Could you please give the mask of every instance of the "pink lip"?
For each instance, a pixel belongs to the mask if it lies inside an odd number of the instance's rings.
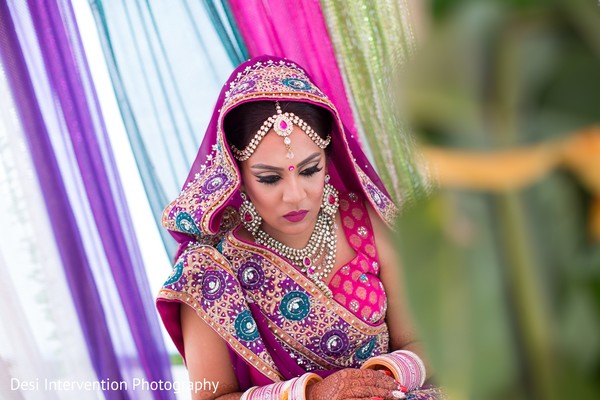
[[[290,212],[283,216],[285,218],[291,222],[298,222],[303,220],[309,211],[305,210],[300,210],[298,211],[294,211]]]

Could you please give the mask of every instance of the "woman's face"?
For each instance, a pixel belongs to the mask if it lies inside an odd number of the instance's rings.
[[[320,208],[326,170],[325,151],[319,148],[299,127],[295,126],[291,134],[291,150],[295,156],[291,159],[286,158],[287,150],[282,138],[272,131],[267,134],[249,159],[241,163],[242,189],[253,203],[263,220],[262,229],[278,240],[295,247],[302,247],[305,243],[295,244],[294,239],[306,241],[312,232]]]

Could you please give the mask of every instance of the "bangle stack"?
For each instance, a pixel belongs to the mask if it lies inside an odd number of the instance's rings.
[[[382,366],[388,368],[392,373],[397,381],[409,391],[417,389],[423,385],[426,377],[426,371],[423,361],[413,352],[405,350],[399,350],[392,353],[373,357],[368,360],[363,364],[362,368],[374,368],[378,366]]]
[[[252,387],[243,393],[240,400],[306,400],[306,388],[309,383],[323,379],[315,373],[307,373],[299,377],[286,381],[273,383],[269,385]]]
[[[289,394],[288,398],[291,400],[295,400],[297,399],[302,400],[306,400],[306,388],[310,382],[317,382],[323,379],[320,376],[314,373],[305,373],[305,374],[295,379],[291,380],[291,384],[289,388]]]

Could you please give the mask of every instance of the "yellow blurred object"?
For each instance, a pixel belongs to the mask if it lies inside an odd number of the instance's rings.
[[[590,220],[589,227],[591,237],[596,241],[600,243],[600,126],[592,126],[573,135],[567,139],[565,144],[562,148],[562,163],[569,169],[576,174],[585,187],[594,194],[594,198],[590,208],[589,216]]]
[[[443,186],[460,187],[479,190],[494,191],[516,190],[528,185],[532,182],[539,179],[545,175],[559,163],[560,155],[557,146],[544,144],[529,148],[522,148],[497,152],[477,153],[473,152],[429,147],[422,150],[429,164],[435,179]]]
[[[584,130],[580,131],[566,139],[564,144],[561,148],[562,152],[561,156],[563,164],[577,175],[588,189],[598,195],[600,195],[600,126],[595,126]]]
[[[487,191],[507,191],[520,189],[542,178],[555,168],[564,167],[572,171],[586,188],[592,192],[594,199],[589,214],[589,226],[592,239],[600,243],[600,126],[593,126],[573,133],[563,140],[553,140],[533,146],[493,152],[481,152],[454,150],[432,147],[423,147],[422,152],[435,181],[441,186]]]

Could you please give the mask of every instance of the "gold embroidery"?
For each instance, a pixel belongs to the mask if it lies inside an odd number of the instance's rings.
[[[351,294],[353,291],[353,286],[351,281],[347,280],[343,283],[343,287],[344,291],[348,294]]]
[[[376,292],[374,291],[370,291],[369,298],[370,303],[375,304],[377,303],[377,299],[378,297]]]
[[[341,293],[336,293],[334,297],[334,299],[340,303],[340,304],[345,305],[346,305],[347,300],[345,295]]]
[[[356,293],[357,297],[361,300],[365,300],[366,298],[366,290],[363,286],[357,288]]]
[[[342,278],[338,275],[334,276],[330,283],[330,285],[334,288],[335,288],[339,287],[341,279]]]
[[[383,325],[374,327],[366,324],[358,319],[349,311],[342,307],[334,301],[328,298],[315,286],[313,282],[298,271],[286,261],[269,250],[237,239],[231,231],[225,237],[225,241],[223,245],[223,252],[228,258],[232,260],[234,271],[245,261],[253,258],[253,256],[259,256],[268,262],[270,268],[264,274],[270,273],[269,280],[273,280],[273,284],[276,284],[284,278],[289,278],[302,289],[314,296],[314,300],[318,302],[319,308],[323,307],[327,311],[333,313],[351,325],[362,333],[369,335],[376,335],[388,329]],[[254,293],[253,300],[264,297],[264,294]],[[272,298],[268,300],[276,302],[277,298]],[[277,274],[273,273],[277,270]]]
[[[349,239],[350,244],[355,248],[359,248],[360,247],[362,243],[362,239],[358,236],[356,234],[352,234]]]
[[[371,308],[370,306],[364,306],[361,311],[361,314],[364,320],[368,319],[371,314],[372,309]]]
[[[341,210],[345,212],[346,211],[349,209],[349,202],[345,199],[340,199],[339,202],[339,206]]]
[[[351,217],[347,216],[345,218],[344,216],[343,222],[344,226],[345,226],[350,229],[352,229],[354,226],[354,221]]]
[[[357,220],[358,220],[362,219],[364,214],[363,212],[360,208],[354,207],[351,212],[353,217]]]
[[[189,249],[179,257],[178,262],[183,262],[184,266],[183,273],[178,281],[168,286],[173,289],[164,288],[159,292],[158,299],[178,300],[190,306],[196,310],[198,316],[213,328],[238,354],[272,380],[278,381],[282,379],[268,351],[255,352],[252,348],[259,348],[253,341],[246,345],[237,338],[234,323],[235,316],[239,315],[240,310],[247,309],[244,297],[227,260],[215,249],[209,246],[197,246]],[[218,300],[210,301],[205,298],[201,289],[202,279],[208,271],[221,271],[225,276],[226,289]],[[260,344],[264,347],[263,341],[259,337]]]
[[[372,258],[374,258],[376,255],[375,247],[373,245],[369,244],[368,244],[365,246],[365,250],[368,256]]]

